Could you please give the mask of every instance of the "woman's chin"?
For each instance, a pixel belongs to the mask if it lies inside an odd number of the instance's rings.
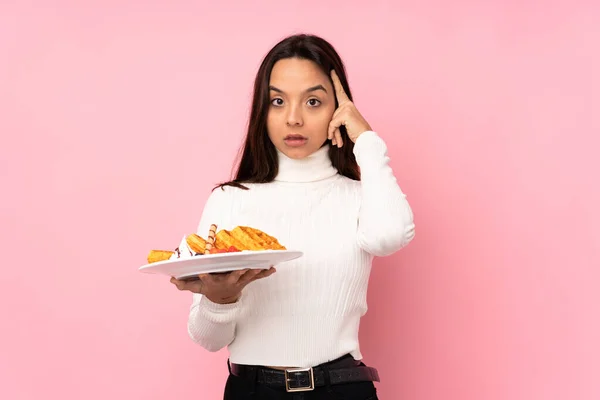
[[[292,159],[302,159],[307,157],[315,151],[311,151],[311,149],[305,147],[303,148],[288,148],[282,149],[282,152],[288,157]]]

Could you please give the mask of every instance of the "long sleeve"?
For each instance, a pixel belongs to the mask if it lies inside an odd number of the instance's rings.
[[[193,294],[193,299],[188,321],[188,333],[192,340],[200,345],[207,350],[213,352],[217,351],[227,346],[233,341],[235,334],[235,322],[241,299],[237,302],[232,304],[221,304],[213,303],[204,296],[200,294]]]
[[[361,201],[358,225],[358,243],[362,249],[376,256],[386,256],[392,254],[408,244],[415,237],[415,229],[412,210],[393,173],[387,154],[387,147],[384,141],[372,130],[361,134],[355,143],[354,152],[361,171]]]
[[[234,340],[236,319],[240,308],[240,302],[243,301],[243,296],[234,304],[220,304],[214,303],[201,294],[193,294],[192,302],[188,319],[188,332],[191,339],[209,351],[217,351],[229,345]],[[215,223],[220,225],[224,223],[224,218],[228,218],[228,211],[227,194],[217,187],[208,198],[201,216],[197,232],[201,236],[206,237],[211,223]]]

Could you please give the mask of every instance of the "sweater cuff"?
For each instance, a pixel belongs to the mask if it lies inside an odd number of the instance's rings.
[[[214,303],[205,296],[202,295],[198,307],[199,313],[207,320],[214,323],[223,324],[229,323],[235,321],[239,312],[242,296],[235,303],[225,304]]]

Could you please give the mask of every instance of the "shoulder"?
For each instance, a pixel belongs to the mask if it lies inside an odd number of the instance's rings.
[[[360,189],[361,183],[359,180],[355,180],[350,178],[343,175],[338,174],[338,178],[336,181],[337,184],[347,188],[351,190],[356,190]]]
[[[243,190],[242,189],[229,185],[224,184],[220,184],[212,188],[212,190],[210,196],[224,196],[231,195],[234,191],[241,190]]]
[[[246,190],[233,186],[227,185],[219,185],[214,187],[209,194],[207,202],[220,202],[225,201],[234,197],[241,192],[245,192]]]
[[[208,200],[210,202],[225,202],[246,199],[250,196],[259,195],[268,184],[252,183],[245,183],[240,187],[227,184],[220,184],[213,188],[209,195]]]
[[[212,188],[208,194],[205,204],[205,208],[213,210],[222,207],[222,204],[230,201],[233,191],[230,189],[235,189],[228,186],[220,187],[222,186],[218,186]]]

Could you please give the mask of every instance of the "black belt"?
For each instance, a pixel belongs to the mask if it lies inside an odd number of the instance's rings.
[[[329,378],[329,384],[333,385],[345,383],[367,381],[374,381],[379,382],[378,372],[375,368],[369,367],[347,355],[339,359],[311,368],[303,368],[283,370],[273,369],[261,366],[255,366],[230,363],[230,372],[234,375],[241,378],[256,380],[256,382],[273,387],[285,388],[289,392],[309,391],[317,387],[326,386],[326,371],[328,372]]]

